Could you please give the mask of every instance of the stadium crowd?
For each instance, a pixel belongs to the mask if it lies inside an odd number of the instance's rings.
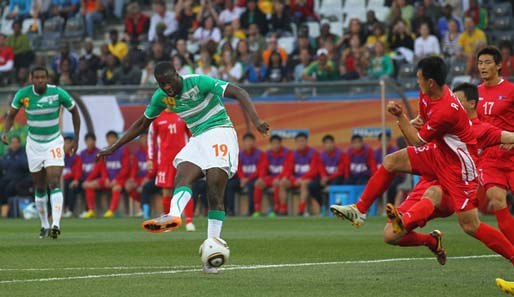
[[[511,76],[514,70],[512,51],[512,6],[495,9],[498,1],[458,0],[446,1],[426,0],[422,1],[394,0],[380,1],[364,0],[355,2],[368,10],[364,18],[353,17],[351,9],[335,10],[333,16],[316,10],[340,1],[325,0],[320,3],[310,0],[178,0],[170,3],[163,0],[132,2],[120,0],[11,0],[4,10],[0,40],[0,72],[3,84],[14,83],[23,86],[30,82],[28,69],[31,65],[48,66],[52,71],[52,81],[58,85],[131,85],[154,86],[156,82],[152,75],[153,66],[160,61],[172,61],[182,75],[200,73],[236,83],[282,82],[289,81],[330,81],[401,76],[401,65],[410,65],[429,55],[440,55],[457,68],[455,75],[464,74],[476,77],[474,53],[489,42],[501,47],[504,58],[503,76]],[[355,5],[352,0],[345,0],[347,6]],[[103,43],[104,32],[108,35],[107,42]],[[70,40],[77,41],[70,47]]]

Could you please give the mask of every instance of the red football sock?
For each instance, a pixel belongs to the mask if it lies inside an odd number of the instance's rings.
[[[133,190],[129,193],[129,196],[134,200],[140,202],[141,200],[141,198],[139,192],[135,189]]]
[[[433,202],[430,199],[423,197],[420,201],[413,205],[408,211],[403,214],[402,221],[405,228],[409,231],[416,227],[423,227],[431,216],[435,209]]]
[[[385,166],[380,166],[376,172],[369,180],[359,200],[356,204],[356,206],[361,213],[366,213],[376,199],[384,193],[388,188],[391,184],[397,173],[390,172],[383,167]]]
[[[401,239],[397,244],[399,246],[407,247],[412,246],[426,246],[431,249],[436,249],[437,241],[436,239],[429,234],[424,234],[413,231],[412,231],[408,233],[403,237]]]
[[[496,229],[482,222],[474,235],[474,237],[484,243],[488,247],[492,250],[499,254],[510,261],[514,266],[514,247],[502,233]]]
[[[172,197],[168,196],[162,196],[162,200],[163,212],[164,214],[168,214],[170,211],[171,201]]]
[[[96,194],[96,190],[92,188],[88,188],[85,190],[85,194],[88,208],[89,211],[95,211],[95,204]]]
[[[511,243],[514,244],[514,219],[510,213],[507,207],[500,210],[497,210],[495,213],[498,224],[498,226],[500,230]]]
[[[287,203],[282,203],[284,204],[280,204],[280,214],[286,215],[287,213],[288,206]]]
[[[261,205],[262,201],[263,191],[261,188],[257,187],[255,187],[254,192],[254,198],[253,196],[254,202],[254,206],[255,212],[260,212],[261,210]]]
[[[274,198],[274,212],[278,213],[279,212],[280,212],[282,208],[280,200],[279,191],[279,187],[275,187],[273,188]],[[286,208],[287,210],[287,205]]]
[[[115,190],[112,191],[112,196],[111,200],[110,209],[112,212],[115,212],[118,206],[120,199],[121,195],[121,191]]]
[[[304,202],[300,202],[299,205],[299,213],[304,213],[306,207],[306,203]]]
[[[190,199],[186,206],[184,211],[185,213],[186,220],[186,224],[191,223],[192,223],[194,214],[194,200],[192,199]]]

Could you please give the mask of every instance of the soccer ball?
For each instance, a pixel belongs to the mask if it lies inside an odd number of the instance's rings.
[[[33,202],[29,204],[23,209],[23,215],[24,219],[31,220],[29,219],[34,219],[38,217],[38,211],[36,206]]]
[[[206,239],[200,247],[199,251],[203,265],[204,264],[210,265],[212,267],[219,267],[226,263],[229,259],[230,251],[228,246],[226,242],[220,238],[214,237]]]

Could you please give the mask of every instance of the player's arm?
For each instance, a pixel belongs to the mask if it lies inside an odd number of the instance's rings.
[[[511,132],[503,130],[501,133],[501,143],[504,144],[514,144],[514,132]]]
[[[80,127],[81,123],[79,110],[78,109],[76,105],[75,105],[68,111],[70,112],[72,116],[72,120],[74,131],[74,138],[73,138],[71,150],[72,154],[76,152],[78,148],[78,144],[80,132]]]
[[[418,130],[411,123],[407,116],[403,111],[403,109],[400,104],[391,101],[388,104],[387,108],[390,113],[397,118],[397,123],[405,137],[408,142],[415,146],[421,146],[426,143],[419,137]]]
[[[304,179],[312,179],[318,176],[319,174],[319,163],[321,163],[321,161],[319,153],[314,153],[310,162],[310,166],[309,171],[305,173],[302,177]]]
[[[270,128],[269,124],[265,122],[260,119],[250,98],[248,93],[243,89],[239,87],[229,83],[226,88],[224,93],[224,97],[230,98],[238,100],[239,104],[242,106],[243,110],[250,118],[253,124],[260,133],[266,135],[268,134]]]
[[[2,141],[4,144],[8,144],[8,133],[12,127],[16,116],[19,111],[19,107],[18,109],[11,106],[9,111],[7,115],[6,116],[4,123],[4,129],[2,137]]]
[[[345,165],[346,161],[345,154],[341,154],[337,168],[336,172],[329,176],[329,180],[332,180],[338,177],[340,177],[347,178],[343,175],[345,175]]]
[[[112,146],[105,149],[101,151],[97,154],[97,158],[99,158],[111,154],[117,150],[122,146],[127,143],[131,141],[142,133],[148,129],[153,120],[148,118],[143,114],[140,118],[135,121],[123,136],[116,141]]]

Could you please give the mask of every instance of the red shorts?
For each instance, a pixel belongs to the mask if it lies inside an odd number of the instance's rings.
[[[145,177],[137,177],[134,179],[138,187],[142,186],[144,184],[142,184],[145,179]]]
[[[266,187],[271,187],[273,186],[273,182],[279,178],[278,176],[266,176],[262,178],[264,181],[266,185]]]
[[[476,208],[478,204],[476,196],[477,185],[477,179],[470,181],[464,181],[461,172],[461,164],[458,164],[457,167],[449,168],[452,164],[447,164],[445,160],[440,156],[442,152],[438,150],[437,146],[433,144],[428,144],[421,147],[408,146],[407,150],[413,173],[425,177],[429,180],[436,179],[442,187],[452,199],[455,212],[462,212]]]
[[[438,181],[434,180],[428,181],[422,178],[416,185],[411,192],[398,208],[398,212],[405,213],[410,209],[418,202],[422,199],[426,190],[432,186],[437,186],[441,187]],[[454,213],[453,201],[446,191],[445,192],[443,188],[443,194],[442,198],[441,203],[438,208],[436,208],[427,221],[423,222],[418,225],[412,226],[406,226],[407,230],[412,230],[418,227],[424,227],[427,222],[433,219],[438,218],[442,218],[450,216]]]
[[[171,163],[169,164],[165,164],[159,165],[157,169],[156,178],[155,182],[156,186],[163,188],[172,188],[174,185],[174,180],[176,173],[176,169]]]
[[[106,182],[107,184],[107,179],[99,178],[95,180],[97,181],[99,185],[99,189],[97,190],[108,190],[112,188],[108,187],[107,188]],[[122,181],[116,181],[118,182],[116,183],[122,187],[124,187],[126,180],[120,180]]]
[[[512,189],[514,184],[514,168],[510,168],[506,166],[497,160],[485,159],[481,160],[478,171],[479,181],[481,185],[485,187],[486,190],[494,186],[497,186],[505,190]]]

